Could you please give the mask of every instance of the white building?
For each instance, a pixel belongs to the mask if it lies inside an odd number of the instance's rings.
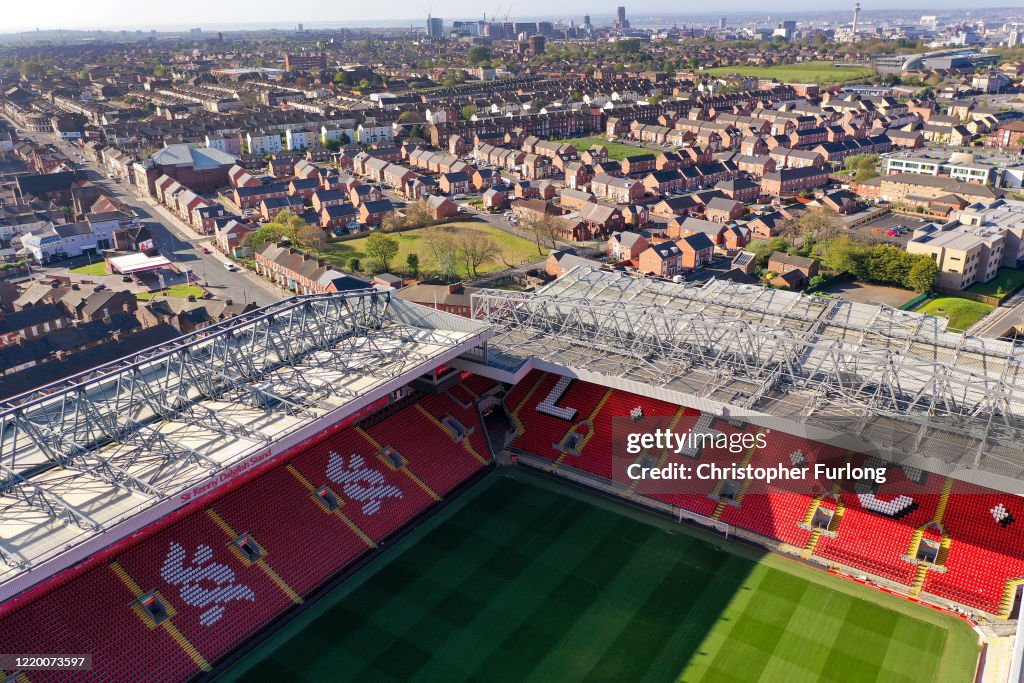
[[[245,135],[249,153],[256,156],[264,156],[282,151],[283,147],[280,134],[275,132],[261,132],[254,134],[250,132]]]
[[[315,131],[302,129],[293,129],[289,128],[286,132],[286,145],[288,150],[304,150],[320,146],[319,134]]]
[[[390,142],[394,140],[392,124],[382,125],[377,125],[373,123],[361,123],[356,130],[357,136],[357,141],[363,144],[373,144],[381,142]]]

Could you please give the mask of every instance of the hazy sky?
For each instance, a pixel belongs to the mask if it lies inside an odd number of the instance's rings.
[[[501,6],[501,16],[512,5],[511,18],[551,17],[553,9],[569,12],[553,17],[579,20],[585,12],[596,16],[613,14],[617,4],[626,4],[628,15],[637,17],[673,13],[698,15],[713,12],[764,12],[769,7],[788,12],[803,10],[841,10],[852,6],[854,0],[793,0],[780,4],[765,3],[761,0],[736,0],[720,3],[710,10],[707,3],[690,1],[649,0],[633,3],[617,0],[552,3],[548,0],[505,0],[501,2],[465,0],[394,0],[388,3],[347,0],[308,0],[292,3],[272,0],[105,0],[4,0],[0,32],[60,28],[99,28],[114,29],[207,27],[214,28],[251,27],[255,24],[272,24],[284,28],[292,27],[299,21],[311,26],[321,23],[339,24],[383,20],[393,23],[420,24],[426,13],[422,8],[432,9],[435,16],[457,18],[489,16]],[[1013,6],[1005,0],[909,0],[863,0],[863,10],[889,9],[896,5],[903,8],[956,8],[990,6]]]

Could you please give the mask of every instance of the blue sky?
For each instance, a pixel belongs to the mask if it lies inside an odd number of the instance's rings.
[[[207,27],[211,29],[244,28],[256,25],[274,25],[288,29],[300,21],[311,26],[321,23],[340,25],[350,22],[386,21],[390,24],[420,24],[425,14],[423,8],[432,8],[434,15],[446,18],[480,18],[485,11],[489,16],[501,7],[501,15],[512,5],[512,19],[551,16],[552,4],[547,0],[509,0],[479,3],[472,0],[449,0],[442,2],[427,0],[396,0],[387,4],[329,0],[307,0],[293,4],[272,0],[180,0],[168,3],[151,0],[36,0],[6,0],[0,31],[65,28],[99,28],[114,29]],[[705,3],[646,0],[640,3],[624,3],[630,16],[678,13],[706,14],[709,10]],[[966,5],[958,0],[900,0],[896,3],[867,0],[861,3],[866,12],[872,9],[891,9],[893,4],[927,13],[926,9],[962,9]],[[611,15],[622,0],[602,3],[582,2],[557,5],[567,13],[553,17],[579,20],[585,12],[594,16]],[[790,13],[802,10],[843,10],[853,6],[853,0],[791,0],[783,7]],[[766,5],[762,0],[736,0],[721,5],[715,12],[764,12]],[[1007,0],[971,0],[970,8],[1008,6]]]

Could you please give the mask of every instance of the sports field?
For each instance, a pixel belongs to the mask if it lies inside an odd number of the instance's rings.
[[[841,83],[874,76],[875,70],[865,67],[838,67],[827,61],[812,61],[807,62],[769,66],[746,66],[742,65],[710,68],[706,72],[717,75],[736,74],[761,78],[775,78],[786,83]]]
[[[902,683],[970,681],[978,654],[972,630],[953,617],[891,597],[782,558],[759,555],[746,547],[720,540],[527,473],[504,474],[496,472],[391,549],[359,575],[331,593],[219,679],[225,681],[560,681],[810,682],[814,681]]]

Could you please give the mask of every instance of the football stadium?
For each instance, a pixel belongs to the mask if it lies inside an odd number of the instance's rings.
[[[1000,682],[1021,680],[1020,602],[1024,583],[1024,505],[1020,496],[1024,410],[1021,348],[946,330],[945,320],[888,308],[727,282],[671,283],[579,267],[535,292],[480,290],[468,318],[404,302],[385,289],[293,297],[6,401],[0,414],[0,640],[4,654],[0,681],[685,681]],[[60,657],[59,666],[38,667],[30,658]]]

